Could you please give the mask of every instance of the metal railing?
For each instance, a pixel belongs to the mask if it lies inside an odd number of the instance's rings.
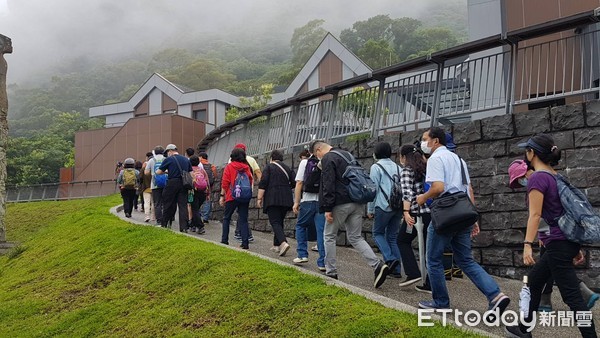
[[[13,186],[7,186],[7,202],[28,202],[50,200],[65,200],[105,196],[113,194],[119,191],[115,180],[102,180],[100,181],[88,181],[61,183],[52,183],[35,185]]]
[[[248,154],[254,156],[265,154],[274,149],[288,150],[307,144],[314,139],[331,139],[360,134],[380,135],[389,131],[403,131],[502,114],[512,113],[514,106],[539,103],[556,104],[551,101],[569,96],[598,94],[600,78],[600,34],[596,10],[468,43],[423,57],[411,60],[289,98],[213,130],[198,146],[207,151],[212,162],[219,165],[227,162],[230,151],[237,142],[246,143]],[[566,32],[565,37],[551,39],[557,32]]]

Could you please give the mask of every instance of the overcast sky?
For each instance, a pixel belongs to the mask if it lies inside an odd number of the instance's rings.
[[[43,73],[47,67],[67,59],[82,56],[121,56],[130,55],[137,51],[152,50],[166,46],[179,36],[228,31],[262,31],[269,26],[289,42],[293,29],[301,26],[314,19],[326,20],[324,27],[338,36],[341,29],[349,27],[355,22],[380,14],[388,14],[393,18],[405,16],[420,17],[427,5],[445,0],[403,0],[399,1],[383,0],[295,0],[135,0],[0,0],[0,33],[9,36],[13,41],[14,53],[5,57],[9,63],[8,83],[19,83]]]

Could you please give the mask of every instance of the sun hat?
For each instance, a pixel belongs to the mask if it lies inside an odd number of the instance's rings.
[[[524,177],[527,172],[527,164],[522,160],[515,160],[510,164],[508,169],[509,177],[509,187],[513,189],[523,187],[519,184],[518,179]]]

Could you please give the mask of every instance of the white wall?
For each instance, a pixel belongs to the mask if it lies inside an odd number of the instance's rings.
[[[126,113],[111,115],[109,115],[105,117],[105,127],[113,127],[120,126],[124,125],[127,120],[134,117],[133,111],[128,113]]]
[[[149,100],[149,115],[155,115],[162,114],[162,93],[159,89],[155,88],[148,94]]]

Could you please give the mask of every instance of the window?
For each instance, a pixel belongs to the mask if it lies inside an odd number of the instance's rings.
[[[200,121],[208,122],[207,110],[205,109],[200,109],[202,110],[197,110],[193,111],[193,118]]]

